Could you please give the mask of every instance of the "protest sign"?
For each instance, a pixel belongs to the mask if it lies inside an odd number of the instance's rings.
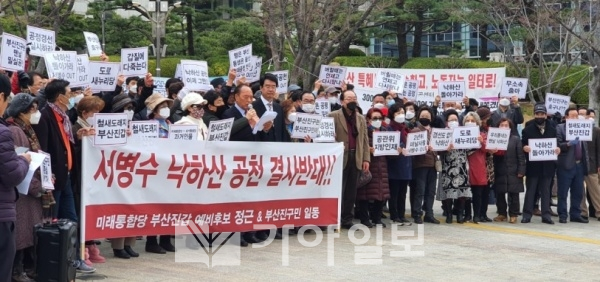
[[[524,78],[519,78],[505,77],[502,82],[502,86],[500,94],[500,97],[509,97],[516,96],[520,99],[525,99],[528,85],[528,79]]]
[[[168,139],[175,140],[185,140],[189,141],[194,140],[198,140],[198,126],[193,124],[187,125],[181,124],[175,125],[177,124],[171,124],[169,127],[169,132]]]
[[[574,140],[578,137],[580,141],[592,141],[592,136],[594,124],[594,120],[586,120],[566,119],[566,141]]]
[[[401,92],[398,92],[399,96],[401,93],[401,96],[406,98],[410,101],[417,101],[417,98],[419,82],[414,80],[405,80],[404,82],[404,86]]]
[[[530,148],[529,157],[529,161],[557,161],[557,155],[554,148],[557,148],[557,138],[541,138],[539,139],[528,139],[528,145]]]
[[[320,127],[320,122],[323,117],[319,115],[302,113],[298,113],[296,120],[293,125],[292,134],[291,138],[298,138],[302,139],[309,135],[312,138],[316,138],[318,135]]]
[[[117,79],[119,72],[120,63],[101,62],[93,61],[89,63],[90,85],[92,92],[110,91],[114,91],[116,86]]]
[[[57,79],[61,79],[66,80],[72,83],[78,83],[78,78],[77,74],[78,66],[77,59],[78,61],[77,53],[74,51],[57,51],[44,54],[45,63],[49,77]]]
[[[227,119],[215,121],[210,121],[208,128],[208,137],[207,141],[229,141],[230,136],[232,127],[233,126],[234,118]]]
[[[250,83],[261,80],[260,79],[262,64],[262,57],[254,56],[252,56],[251,63],[249,67],[247,68],[246,73],[242,74],[246,79],[246,82]]]
[[[332,117],[323,117],[321,120],[319,128],[319,133],[317,137],[313,139],[313,142],[318,143],[322,143],[335,142],[335,131],[334,118]]]
[[[400,146],[400,132],[396,131],[374,131],[373,134],[373,147],[374,149],[373,156],[399,155],[398,149]]]
[[[49,190],[54,190],[55,188],[53,182],[51,163],[51,155],[47,153],[40,151],[37,152],[45,155],[44,161],[40,167],[40,174],[41,178],[42,188]]]
[[[136,76],[145,76],[148,72],[148,64],[147,66],[148,58],[148,47],[140,47],[138,48],[129,48],[121,49],[121,69],[122,73],[125,77]]]
[[[55,31],[40,28],[27,25],[27,43],[30,49],[29,54],[33,56],[43,57],[45,53],[55,51],[56,46],[55,41]]]
[[[489,127],[486,143],[486,149],[491,150],[507,150],[511,131],[510,129],[501,128],[497,128]]]
[[[465,81],[439,81],[438,84],[439,93],[442,102],[460,102],[465,96]]]
[[[427,135],[427,131],[417,132],[407,134],[407,143],[406,148],[408,156],[413,156],[426,154],[428,150],[427,140],[428,136]]]
[[[229,51],[230,68],[236,68],[236,81],[241,77],[245,75],[248,71],[253,68],[254,61],[252,57],[252,44],[248,44],[248,45]]]
[[[2,41],[0,53],[0,69],[12,71],[16,71],[25,70],[26,52],[26,40],[11,34],[4,32],[2,35]]]
[[[557,94],[547,93],[545,99],[545,105],[547,110],[547,114],[552,115],[556,113],[561,113],[559,114],[564,115],[566,110],[569,106],[570,101],[570,97],[569,96],[561,95]]]
[[[397,93],[402,93],[405,85],[405,76],[397,72],[386,69],[379,69],[376,78],[376,84],[378,88],[389,91],[393,91]],[[416,98],[416,93],[415,96]]]
[[[131,127],[131,139],[142,140],[159,138],[159,125],[158,121],[154,120],[147,121],[132,121],[130,125]]]
[[[103,51],[102,47],[97,35],[93,33],[89,32],[83,32],[85,38],[89,56],[92,57],[98,57],[102,55]]]
[[[91,77],[89,69],[89,58],[87,54],[81,54],[76,56],[76,79],[75,81],[71,83],[71,85],[76,87],[81,86],[86,86],[90,84],[90,79]]]
[[[20,194],[27,195],[29,190],[30,184],[36,171],[44,162],[46,158],[45,154],[30,151],[26,153],[28,153],[31,158],[26,175],[23,181],[16,186],[17,190]]]
[[[435,101],[435,97],[437,94],[433,92],[419,92],[417,95],[416,104],[420,106],[422,105],[426,105],[430,107],[433,107]]]
[[[331,111],[331,105],[328,99],[317,99],[315,102],[315,113],[316,113],[324,117],[327,117]]]
[[[94,146],[117,145],[127,144],[127,140],[128,118],[126,113],[114,113],[108,114],[96,113],[94,116],[94,124],[93,126],[96,131],[94,138]]]
[[[280,71],[268,72],[274,75],[278,78],[277,94],[283,94],[288,92],[287,90],[289,82],[289,71],[287,70],[282,70],[284,71]]]
[[[325,65],[321,65],[319,79],[324,86],[328,86],[341,87],[345,79],[346,73],[346,68],[344,67],[331,66]]]
[[[207,91],[213,89],[209,79],[208,72],[208,66],[206,61],[186,60],[181,60],[182,80],[184,81],[186,89],[194,91]]]
[[[498,104],[499,100],[498,97],[482,97],[475,99],[478,101],[479,105],[479,107],[487,106],[490,110],[492,112],[496,111],[498,108]]]
[[[180,79],[184,78],[183,77],[181,65],[181,63],[177,64],[176,68],[175,75],[174,77]]]
[[[434,151],[446,151],[451,143],[454,130],[452,129],[432,128],[430,144],[432,147]]]
[[[159,93],[168,98],[167,96],[168,90],[165,86],[166,86],[166,81],[171,78],[165,77],[153,77],[154,81],[154,87],[155,85],[154,91],[155,93]]]
[[[478,138],[480,136],[480,132],[479,127],[473,126],[475,127],[458,127],[454,129],[453,134],[453,147],[456,149],[476,149],[481,147]]]

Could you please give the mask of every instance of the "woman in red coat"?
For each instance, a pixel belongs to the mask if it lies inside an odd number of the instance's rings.
[[[481,131],[478,140],[481,148],[473,150],[468,153],[469,179],[472,193],[473,215],[473,222],[476,223],[483,221],[481,210],[482,212],[483,194],[487,195],[486,191],[489,192],[486,162],[487,153],[486,151],[485,144],[486,134]],[[465,127],[481,127],[481,118],[474,112],[469,112],[465,117],[463,123]]]

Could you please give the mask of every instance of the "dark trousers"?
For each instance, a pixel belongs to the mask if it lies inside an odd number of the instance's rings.
[[[487,204],[489,197],[489,185],[480,185],[482,186],[472,185],[471,189],[473,197],[472,196],[473,214],[473,218],[480,220],[486,216],[487,208]]]
[[[411,206],[411,218],[414,218],[418,216],[413,212],[417,210],[418,210],[418,208],[413,206],[415,202],[414,199],[415,199],[416,191],[417,183],[416,185],[416,180],[413,178],[409,183],[409,202]]]
[[[425,213],[425,217],[433,217],[433,205],[435,197],[436,187],[437,172],[434,167],[429,168],[418,168],[413,170],[413,175],[416,184],[414,201],[411,205],[412,213],[414,218],[423,216],[423,210]]]
[[[14,260],[16,252],[16,248],[14,234],[15,225],[13,221],[8,222],[0,222],[0,281],[12,281],[13,265]]]
[[[352,224],[354,208],[355,201],[356,201],[358,175],[359,171],[355,164],[356,160],[355,155],[355,150],[348,151],[348,161],[343,171],[342,186],[342,194],[341,217],[341,224],[344,225],[348,224]]]
[[[390,197],[389,202],[388,200],[389,205],[390,217],[392,220],[397,219],[404,218],[405,216],[406,201],[406,197],[409,180],[389,179]]]
[[[511,217],[517,217],[519,213],[520,205],[519,193],[496,193],[496,204],[499,215],[507,216],[507,208],[508,210],[508,214]],[[507,195],[508,197],[508,203],[507,200]]]
[[[54,190],[53,193],[56,203],[54,207],[53,214],[53,218],[68,219],[76,223],[78,222],[78,218],[75,205],[75,200],[73,190],[71,183],[70,175],[67,175],[67,181],[65,187],[61,190]]]
[[[566,219],[569,214],[571,219],[581,218],[581,204],[583,196],[585,168],[584,164],[580,162],[570,169],[558,168],[557,174],[558,186],[558,214],[561,219]],[[567,211],[567,198],[570,192],[570,200],[571,204],[568,214]]]
[[[540,207],[542,214],[542,218],[547,220],[551,220],[550,202],[551,194],[551,187],[550,185],[553,179],[553,175],[546,175],[541,177],[539,176],[526,176],[526,186],[525,201],[523,207],[523,219],[531,219],[532,216],[536,198],[536,193],[540,192],[540,199],[541,203]]]

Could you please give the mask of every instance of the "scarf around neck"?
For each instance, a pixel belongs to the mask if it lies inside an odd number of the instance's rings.
[[[40,146],[39,141],[35,132],[31,126],[31,125],[25,123],[25,122],[18,118],[12,118],[9,120],[9,124],[11,124],[20,128],[25,134],[28,139],[31,151],[36,152],[40,150]]]
[[[65,132],[69,139],[70,143],[75,143],[74,140],[73,136],[72,129],[69,117],[67,116],[65,112],[53,103],[48,103],[47,105],[56,113],[60,116],[62,117],[63,121],[62,121]]]

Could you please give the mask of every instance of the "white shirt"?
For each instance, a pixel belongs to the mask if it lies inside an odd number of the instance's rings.
[[[270,102],[263,97],[262,94],[260,97],[265,106],[265,109],[268,111],[273,111],[274,107],[273,106],[274,102]],[[269,108],[269,102],[271,105]]]

